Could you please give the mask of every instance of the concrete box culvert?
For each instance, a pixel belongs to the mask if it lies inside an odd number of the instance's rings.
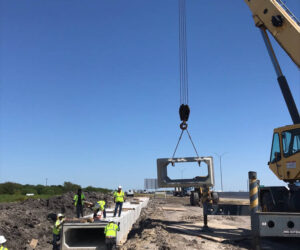
[[[99,222],[89,223],[65,223],[63,226],[62,231],[61,250],[102,250],[106,250],[105,243],[104,229],[108,222],[106,221],[113,217],[113,212],[111,209],[107,209],[107,219]],[[125,210],[126,211],[122,211],[121,217],[113,218],[116,223],[120,222],[120,230],[117,234],[117,244],[120,245],[126,242],[127,236],[131,229],[133,224],[136,222],[140,215],[141,211],[143,207],[147,206],[149,198],[144,197],[139,198],[140,202],[139,204],[130,204],[130,202],[126,202],[122,205]],[[91,215],[85,217],[91,217]]]
[[[70,224],[65,224],[63,230],[62,249],[83,249],[88,250],[97,249],[105,249],[105,242],[104,229],[107,223],[68,223]]]

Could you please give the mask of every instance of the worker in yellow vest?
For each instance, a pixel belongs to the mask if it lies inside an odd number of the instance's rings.
[[[98,217],[97,216],[97,213],[100,211],[102,211],[103,215],[103,218],[106,218],[106,206],[107,202],[106,198],[103,200],[101,200],[97,202],[96,203],[93,208],[94,212],[94,218]]]
[[[60,234],[62,226],[63,223],[65,219],[63,214],[59,213],[57,216],[57,219],[54,225],[53,230],[53,239],[52,243],[53,247],[53,250],[59,250],[59,247],[58,242],[60,239]]]
[[[80,218],[80,214],[82,218],[83,216],[83,209],[85,197],[83,193],[82,194],[82,189],[79,188],[76,195],[74,196],[73,200],[73,204],[74,204],[76,208],[76,212],[77,218]]]
[[[7,240],[5,238],[2,234],[0,237],[0,250],[7,250],[9,249],[5,247],[4,244]]]
[[[114,217],[115,217],[117,213],[119,207],[119,213],[118,215],[120,218],[121,214],[123,203],[125,200],[125,195],[123,191],[122,190],[122,186],[119,186],[117,191],[114,192],[114,201],[116,205],[115,204]]]
[[[116,249],[116,243],[117,231],[120,231],[120,226],[119,228],[120,223],[116,224],[112,219],[109,219],[109,221],[104,230],[104,232],[106,240],[105,239],[106,248],[109,250]]]

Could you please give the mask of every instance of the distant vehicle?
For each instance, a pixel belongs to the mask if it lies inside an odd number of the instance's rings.
[[[26,193],[26,196],[34,196],[36,194],[32,193]]]
[[[190,196],[191,194],[191,190],[192,192],[191,188],[190,188],[186,190],[186,196]]]
[[[173,195],[176,196],[182,196],[180,197],[186,196],[190,196],[191,194],[192,189],[191,187],[185,188],[179,187],[175,187],[174,192],[173,190]]]
[[[141,192],[144,194],[150,193],[145,189]]]
[[[133,190],[129,190],[126,192],[126,196],[129,197],[133,197],[134,195],[134,191]]]

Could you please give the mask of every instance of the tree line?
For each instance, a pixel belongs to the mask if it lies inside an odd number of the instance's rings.
[[[29,193],[31,193],[37,195],[61,195],[67,192],[77,192],[77,190],[82,187],[81,186],[73,183],[71,182],[66,182],[65,181],[63,185],[53,185],[47,186],[39,184],[40,185],[33,185],[27,184],[23,185],[18,183],[8,182],[4,182],[6,183],[0,183],[0,195],[2,194],[15,195],[25,195]],[[84,191],[88,191],[101,192],[106,193],[111,192],[111,190],[103,188],[99,188],[91,186],[89,186],[81,189]]]

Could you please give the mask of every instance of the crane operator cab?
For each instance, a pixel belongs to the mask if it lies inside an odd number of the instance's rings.
[[[262,212],[300,212],[300,124],[295,124],[274,129],[273,139],[270,158],[269,167],[279,179],[284,181],[289,185],[285,186],[272,186],[268,187],[260,186],[259,199]]]
[[[273,139],[270,160],[268,164],[270,168],[278,178],[286,182],[293,183],[300,178],[300,124],[286,126],[274,129]]]

